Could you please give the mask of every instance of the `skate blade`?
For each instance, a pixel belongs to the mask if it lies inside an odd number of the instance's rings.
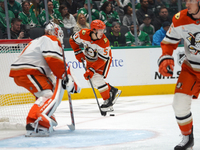
[[[185,149],[187,150],[193,150],[193,148],[191,147],[189,148]]]
[[[113,106],[120,95],[121,95],[122,91],[121,90],[117,90],[119,91],[117,92],[114,100],[113,101]]]
[[[33,131],[27,131],[27,134],[26,132],[25,137],[49,137],[49,132],[45,131],[47,132],[43,132],[41,131],[37,133]]]
[[[102,108],[100,109],[104,112],[110,112],[114,111],[113,106],[111,106],[106,108]]]

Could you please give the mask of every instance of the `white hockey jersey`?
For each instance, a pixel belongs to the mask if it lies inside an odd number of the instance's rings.
[[[186,9],[177,13],[173,18],[172,23],[167,33],[166,32],[166,36],[161,43],[161,46],[163,51],[163,55],[172,55],[174,49],[175,50],[176,49],[181,39],[184,39],[184,45],[186,58],[185,59],[191,66],[193,68],[197,70],[200,69],[200,19],[195,19],[191,16],[193,15],[188,14],[187,9]]]
[[[92,67],[97,73],[101,74],[105,77],[106,77],[109,69],[112,58],[110,43],[106,36],[104,34],[103,37],[101,39],[97,40],[92,40],[90,35],[92,31],[91,29],[83,29],[78,32],[72,35],[69,41],[71,46],[75,53],[81,50],[79,46],[79,45],[83,44],[84,48],[84,50],[83,52],[85,56],[87,63],[87,68]],[[96,66],[94,69],[94,65]],[[99,69],[96,69],[97,68]]]
[[[44,75],[49,76],[53,71],[53,74],[59,78],[62,78],[62,76],[65,70],[64,65],[62,51],[61,47],[62,47],[60,42],[57,38],[56,36],[49,35],[45,35],[32,41],[28,44],[11,66],[10,75],[9,74],[10,77],[26,75]]]

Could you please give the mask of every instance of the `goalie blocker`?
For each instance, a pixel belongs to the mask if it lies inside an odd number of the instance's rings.
[[[78,93],[82,90],[81,89],[76,80],[74,76],[74,75],[71,74],[71,67],[69,67],[67,73],[68,71],[68,83],[64,84],[66,82],[63,80],[67,79],[65,77],[62,79],[57,79],[55,89],[53,94],[50,98],[40,97],[37,100],[34,104],[29,112],[27,119],[28,120],[36,120],[33,122],[29,122],[26,126],[26,128],[27,132],[25,136],[27,137],[42,136],[49,136],[49,135],[53,130],[53,126],[57,126],[57,122],[53,114],[56,110],[56,109],[59,105],[62,99],[64,92],[64,90],[66,90],[70,93]]]

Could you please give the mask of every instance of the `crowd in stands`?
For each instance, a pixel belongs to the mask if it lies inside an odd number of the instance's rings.
[[[91,8],[91,15],[92,20],[99,19],[103,21],[106,25],[106,29],[105,34],[110,41],[110,45],[113,47],[128,46],[141,46],[160,45],[160,43],[164,37],[172,21],[172,17],[178,12],[178,7],[177,0],[135,0],[135,9],[132,8],[133,0],[89,0]],[[11,39],[36,38],[44,34],[43,30],[46,23],[46,13],[44,4],[44,0],[8,0],[8,11],[10,27]],[[89,23],[88,0],[47,0],[47,4],[49,19],[50,20],[58,24],[64,31],[64,41],[68,42],[69,38],[73,33],[85,28],[90,28]],[[4,5],[4,0],[0,0],[0,39],[7,39],[8,37],[7,31],[6,16]],[[186,8],[182,4],[181,9]],[[134,35],[134,31],[138,32]],[[137,35],[137,39],[135,39],[135,35]]]

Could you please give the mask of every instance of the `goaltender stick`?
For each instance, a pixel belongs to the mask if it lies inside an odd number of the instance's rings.
[[[197,98],[199,94],[200,84],[200,7],[199,0],[185,0],[187,9],[185,9],[175,14],[172,20],[172,23],[165,37],[161,43],[162,53],[161,57],[160,57],[158,62],[159,66],[159,72],[164,76],[173,76],[174,59],[172,55],[174,50],[176,49],[181,39],[184,39],[184,45],[185,53],[186,57],[181,67],[182,67],[176,86],[175,93],[173,101],[173,107],[175,114],[176,120],[183,136],[182,141],[176,146],[175,146],[174,150],[187,150],[192,148],[194,144],[193,129],[193,122],[191,110],[191,106],[192,98]]]
[[[30,110],[27,117],[27,122],[26,129],[27,131],[26,136],[48,136],[53,130],[53,126],[56,126],[57,124],[56,120],[53,114],[60,103],[62,99],[64,93],[64,89],[71,93],[75,93],[80,92],[80,88],[74,80],[74,78],[71,73],[70,66],[67,71],[68,77],[66,79],[65,72],[65,66],[63,58],[62,48],[63,38],[63,32],[61,28],[56,24],[50,21],[45,28],[45,35],[33,40],[26,46],[17,59],[11,66],[10,77],[13,77],[16,84],[25,88],[29,91],[36,97],[36,101]]]
[[[112,60],[112,56],[111,52],[110,43],[106,36],[104,35],[104,31],[106,27],[104,23],[100,20],[93,20],[90,25],[91,29],[83,29],[78,32],[75,33],[71,36],[69,41],[71,46],[74,51],[76,58],[79,62],[82,62],[82,59],[86,60],[86,66],[87,70],[84,74],[85,79],[87,80],[90,78],[92,83],[95,88],[97,88],[101,95],[104,101],[104,103],[100,106],[101,110],[105,112],[108,111],[113,111],[113,107],[112,107],[121,93],[121,91],[116,88],[105,82],[104,78],[106,78],[109,71]],[[83,52],[79,46],[79,45],[83,44],[84,48]]]

